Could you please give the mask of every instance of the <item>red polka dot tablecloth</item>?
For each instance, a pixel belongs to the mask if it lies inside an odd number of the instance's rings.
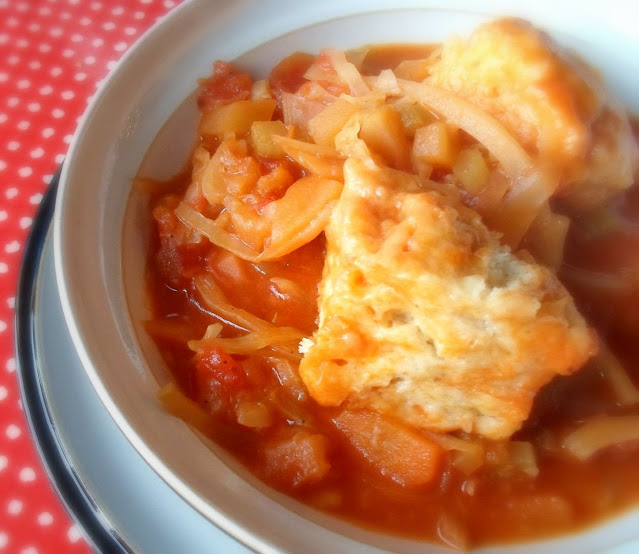
[[[64,156],[80,119],[101,81],[131,44],[158,19],[181,2],[175,0],[0,0],[0,553],[22,554],[90,552],[90,548],[57,497],[38,458],[21,405],[16,373],[13,334],[15,293],[23,249],[35,212],[52,177]]]

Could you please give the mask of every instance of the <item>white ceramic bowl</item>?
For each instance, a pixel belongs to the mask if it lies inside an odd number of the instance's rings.
[[[325,0],[303,4],[297,0],[188,0],[161,21],[131,49],[102,86],[75,137],[64,166],[55,217],[55,265],[64,312],[75,345],[93,385],[115,421],[146,461],[183,497],[210,520],[253,549],[263,551],[356,553],[383,550],[418,553],[444,551],[441,548],[366,532],[313,511],[261,485],[218,447],[202,440],[184,424],[167,414],[155,400],[159,383],[168,378],[155,348],[138,328],[145,312],[143,285],[147,221],[143,200],[131,194],[131,180],[141,168],[144,175],[165,179],[180,168],[192,146],[197,115],[192,98],[197,78],[208,75],[213,59],[241,59],[257,76],[293,50],[315,51],[326,45],[345,48],[373,42],[438,41],[455,32],[466,32],[485,19],[500,15],[521,15],[546,28],[602,69],[606,78],[626,104],[639,114],[639,37],[636,33],[639,8],[613,1],[590,8],[582,3],[577,11],[554,1],[530,1],[526,7],[498,1],[481,2],[481,8],[469,1],[398,0],[392,3],[385,0]],[[577,536],[516,547],[486,548],[482,552],[552,553],[601,551],[639,538],[639,512],[631,513]]]

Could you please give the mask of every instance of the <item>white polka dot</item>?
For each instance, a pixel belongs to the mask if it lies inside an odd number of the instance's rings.
[[[29,129],[29,128],[31,124],[29,121],[25,120],[22,120],[18,122],[16,126],[19,130],[24,130],[22,131]]]
[[[96,11],[103,9],[102,8],[102,3],[98,2],[92,2],[90,8]]]
[[[145,18],[145,13],[141,11],[136,11],[134,14],[134,18],[140,20]]]
[[[73,57],[75,53],[74,50],[68,48],[62,51],[62,56],[66,58],[68,58]]]
[[[29,198],[29,203],[33,205],[37,205],[41,203],[43,197],[42,193],[36,193]]]
[[[21,429],[16,425],[14,424],[9,424],[6,429],[5,434],[9,440],[14,440],[18,438],[19,438],[22,433]]]
[[[17,97],[11,97],[7,99],[7,105],[10,107],[15,107],[20,103],[20,99]]]
[[[59,119],[63,117],[64,117],[65,113],[62,109],[58,108],[57,108],[53,110],[52,111],[51,113],[54,118]]]
[[[2,320],[0,320],[0,333],[4,333],[7,330],[8,326],[6,322]]]
[[[50,7],[46,6],[42,6],[44,7],[39,8],[38,13],[41,15],[50,15],[52,11]]]
[[[86,79],[87,75],[88,74],[81,72],[79,72],[75,74],[74,79],[77,81],[83,81]]]
[[[0,36],[0,44],[5,44],[9,42],[9,37],[8,33],[1,33]]]
[[[71,41],[75,43],[79,43],[83,41],[84,39],[85,38],[81,35],[77,33],[74,33],[71,37]]]
[[[85,16],[80,19],[80,24],[83,26],[89,26],[92,22],[92,20],[88,17]]]
[[[43,182],[47,185],[49,185],[53,177],[53,175],[51,174],[47,174],[43,176]]]
[[[9,77],[7,72],[0,72],[0,82],[5,82],[7,81]]]
[[[126,35],[132,36],[136,34],[137,33],[137,29],[134,27],[126,27],[124,31]]]
[[[28,546],[30,547],[23,548],[20,552],[20,554],[39,554],[39,550],[36,547],[32,546]]]
[[[7,457],[3,455],[0,455],[0,472],[7,468],[8,467],[9,461]]]
[[[111,61],[107,62],[107,69],[112,70],[116,67],[117,63],[117,61],[115,60],[109,60]]]
[[[61,164],[64,160],[65,159],[65,155],[61,153],[62,154],[57,154],[55,158],[55,162],[58,164]]]
[[[11,309],[14,309],[15,305],[15,297],[9,297],[6,302],[8,307]]]
[[[49,138],[55,134],[55,130],[54,129],[49,127],[50,128],[47,128],[43,129],[41,133],[44,138]]]
[[[42,86],[39,90],[39,93],[42,95],[48,95],[52,93],[53,91],[53,87],[50,85],[44,85],[46,86]]]
[[[59,37],[63,35],[63,30],[59,27],[54,27],[49,30],[49,34],[53,37],[55,38]]]
[[[10,500],[7,506],[7,512],[11,515],[19,515],[22,511],[24,506],[23,502],[17,499],[14,499]]]
[[[37,521],[38,519],[38,524],[42,526],[48,526],[52,524],[54,520],[54,519],[51,513],[47,512],[43,512],[38,515]]]
[[[148,4],[152,3],[153,0],[141,0],[139,1],[143,4]]]
[[[114,8],[111,11],[112,14],[118,16],[123,14],[125,10],[124,9],[122,6],[118,6]]]
[[[8,389],[4,386],[0,386],[0,401],[2,401],[6,399],[8,395]]]
[[[27,105],[28,112],[29,111],[33,113],[40,111],[41,107],[42,106],[38,103],[36,102],[32,102]]]
[[[20,143],[17,141],[9,141],[7,144],[7,149],[11,151],[17,151],[20,147]]]
[[[0,532],[0,548],[4,549],[9,543],[9,536],[4,532]]]
[[[11,27],[14,27],[18,25],[19,24],[19,20],[15,17],[12,16],[6,20],[6,24]]]
[[[19,63],[21,59],[20,56],[14,54],[8,57],[7,60],[10,65],[15,65]]]
[[[104,43],[104,39],[100,38],[96,38],[92,40],[92,46],[97,47],[99,47],[103,45]]]
[[[165,0],[163,3],[163,5],[167,8],[172,8],[175,6],[175,2],[172,0]]]
[[[6,210],[0,210],[0,222],[5,221],[7,220],[8,216],[8,214]]]
[[[32,32],[36,32],[40,30],[41,28],[40,24],[36,22],[31,22],[27,27],[28,30]]]
[[[8,119],[8,117],[6,113],[0,113],[0,123],[6,123],[6,122]]]
[[[28,166],[24,166],[26,167],[21,167],[18,171],[18,175],[23,178],[30,177],[33,173],[33,169]]]
[[[20,218],[19,223],[20,228],[25,229],[29,228],[31,226],[32,222],[33,221],[31,217],[25,217],[27,216]]]
[[[52,46],[50,44],[46,43],[42,43],[38,46],[38,50],[43,53],[46,53],[51,51],[52,50]]]
[[[19,48],[23,48],[23,49],[28,47],[30,43],[26,38],[22,38],[15,41],[15,45]]]
[[[67,532],[67,536],[68,540],[72,543],[75,543],[79,541],[82,537],[81,533],[79,529],[76,525],[71,525],[73,526],[70,526]]]
[[[106,31],[110,31],[114,29],[115,29],[116,25],[114,22],[110,21],[103,23],[102,28]]]
[[[0,161],[0,171],[6,169],[7,165],[5,161],[1,160]],[[7,213],[5,212],[4,212],[5,214]],[[1,218],[0,221],[2,221]]]
[[[50,75],[54,77],[57,77],[61,75],[63,71],[61,67],[56,66],[50,69]]]
[[[15,358],[12,357],[7,360],[6,364],[6,368],[7,372],[11,373],[15,372],[16,368],[16,363]]]
[[[32,149],[30,153],[30,157],[35,159],[40,158],[43,156],[44,152],[45,152],[43,148],[39,147]]]
[[[84,63],[88,65],[92,65],[95,64],[96,60],[97,59],[93,56],[88,56],[84,59]]]
[[[28,65],[30,69],[34,70],[38,70],[41,69],[42,65],[42,63],[38,60],[31,60]]]
[[[60,19],[64,20],[68,20],[72,17],[71,13],[67,12],[61,12],[59,15]]]
[[[15,240],[6,244],[4,248],[5,252],[9,254],[15,253],[19,251],[20,249],[20,242],[16,240]]]
[[[25,468],[21,469],[19,473],[19,477],[20,481],[25,482],[31,482],[35,480],[36,478],[36,474],[32,467],[23,467]]]
[[[67,144],[69,144],[72,142],[73,136],[74,135],[67,135],[63,138],[63,142]]]
[[[62,92],[60,96],[65,100],[70,100],[74,98],[75,97],[75,93],[73,91],[69,90],[66,90]]]
[[[74,5],[78,5],[80,1],[81,0],[68,0],[69,4]]]
[[[0,262],[0,274],[4,274],[8,273],[8,265],[4,262]],[[6,323],[5,323],[0,320],[0,330],[2,330],[2,325],[1,325],[3,322],[6,330]]]
[[[30,87],[31,86],[31,82],[27,79],[20,79],[16,84],[17,88],[20,90],[24,90]]]
[[[127,44],[124,42],[118,42],[118,43],[114,45],[114,50],[118,51],[119,52],[123,51],[127,48]]]

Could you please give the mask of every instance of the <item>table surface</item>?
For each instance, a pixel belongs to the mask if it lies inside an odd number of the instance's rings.
[[[38,458],[21,405],[16,373],[13,337],[15,292],[23,250],[35,212],[52,177],[61,162],[83,113],[99,85],[130,45],[161,17],[181,2],[175,0],[0,0],[0,551],[21,554],[90,552],[90,547],[56,495]]]

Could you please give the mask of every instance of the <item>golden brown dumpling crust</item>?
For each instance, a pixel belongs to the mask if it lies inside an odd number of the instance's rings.
[[[558,194],[570,211],[586,211],[598,206],[632,184],[638,160],[637,144],[633,139],[627,115],[622,107],[611,95],[597,72],[553,41],[549,36],[529,23],[518,19],[502,19],[483,25],[466,40],[454,38],[444,42],[438,59],[432,66],[427,82],[465,97],[498,119],[540,163],[558,172],[560,180]]]
[[[550,270],[518,257],[499,242],[499,236],[486,228],[477,214],[459,203],[457,197],[426,190],[415,176],[351,158],[344,165],[345,187],[326,230],[327,254],[321,287],[319,328],[307,346],[299,371],[312,396],[322,405],[337,406],[346,401],[392,414],[411,424],[438,431],[464,430],[495,439],[510,437],[528,416],[536,392],[556,375],[575,372],[595,351],[597,342],[562,285]]]

